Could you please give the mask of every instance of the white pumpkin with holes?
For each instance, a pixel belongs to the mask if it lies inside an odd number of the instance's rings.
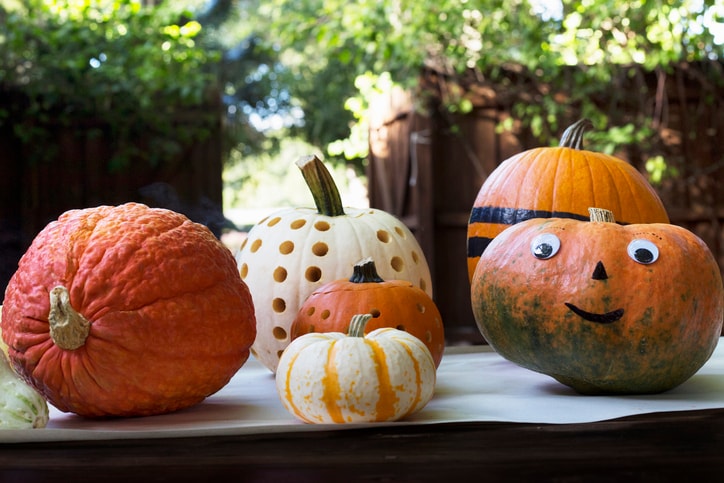
[[[254,357],[275,373],[282,352],[290,342],[290,328],[301,305],[315,289],[328,282],[349,276],[357,262],[369,256],[376,261],[378,273],[383,278],[409,281],[432,297],[432,285],[429,267],[420,246],[412,233],[400,220],[385,211],[369,208],[363,209],[343,208],[339,194],[328,170],[316,156],[299,159],[297,163],[314,198],[316,208],[288,208],[274,213],[252,227],[237,256],[239,271],[250,290],[254,302],[257,325],[257,336],[251,350]]]

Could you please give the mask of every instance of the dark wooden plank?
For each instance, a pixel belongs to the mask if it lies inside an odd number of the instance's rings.
[[[648,414],[595,423],[559,425],[522,424],[497,422],[373,428],[274,435],[209,437],[204,438],[10,445],[0,446],[0,481],[52,481],[246,481],[534,481],[720,481],[724,466],[724,409],[703,411]]]

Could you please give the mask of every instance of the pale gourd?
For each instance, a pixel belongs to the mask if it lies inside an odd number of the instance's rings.
[[[399,219],[384,211],[370,208],[360,209],[342,207],[341,198],[328,170],[316,156],[310,156],[297,162],[314,198],[316,208],[291,208],[279,210],[252,227],[236,258],[241,276],[248,286],[253,299],[257,326],[257,334],[251,353],[271,371],[275,372],[281,354],[291,340],[291,326],[303,302],[316,289],[329,282],[348,277],[359,260],[369,257],[375,260],[378,273],[383,279],[408,281],[432,297],[432,282],[429,268],[421,247],[411,232]]]
[[[348,334],[339,332],[309,333],[294,339],[282,355],[276,375],[277,390],[283,405],[290,413],[304,422],[333,424],[396,421],[421,410],[433,397],[436,380],[435,364],[429,349],[416,337],[402,330],[388,327],[377,329],[364,336],[364,326],[372,315],[361,314],[353,316]]]
[[[0,355],[0,429],[23,429],[42,428],[47,425],[49,418],[49,410],[46,400],[36,391],[18,376],[9,365],[5,352],[4,342],[2,342],[3,349]],[[2,306],[0,306],[0,320],[2,311]]]

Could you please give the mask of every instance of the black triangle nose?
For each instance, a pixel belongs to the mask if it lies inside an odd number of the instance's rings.
[[[592,275],[592,279],[597,280],[606,280],[608,277],[604,266],[602,262],[600,261],[599,260],[594,270]]]

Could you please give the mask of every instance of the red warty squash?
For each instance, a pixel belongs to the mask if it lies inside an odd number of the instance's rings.
[[[107,206],[68,211],[41,231],[23,256],[7,288],[3,305],[2,335],[8,346],[8,355],[16,371],[58,409],[90,417],[117,416],[139,416],[169,412],[196,404],[223,387],[245,362],[256,333],[251,295],[239,276],[233,255],[208,229],[175,212],[130,203],[116,207]]]
[[[688,230],[671,224],[635,224],[621,227],[607,211],[608,221],[598,221],[598,211],[594,210],[591,222],[568,219],[531,219],[512,226],[497,236],[482,255],[472,279],[471,296],[474,315],[483,336],[499,354],[523,367],[546,374],[584,394],[609,393],[656,393],[670,389],[687,380],[709,359],[719,340],[724,316],[724,291],[719,266],[705,243]]]
[[[492,239],[510,225],[532,218],[569,218],[586,221],[588,217],[588,207],[595,206],[610,210],[620,224],[643,223],[668,223],[669,219],[661,200],[642,174],[627,162],[609,155],[581,149],[583,134],[590,125],[588,120],[581,120],[569,127],[563,135],[559,147],[541,147],[522,152],[501,163],[490,175],[482,185],[474,202],[468,225],[467,242],[468,274],[471,279],[478,260]]]

